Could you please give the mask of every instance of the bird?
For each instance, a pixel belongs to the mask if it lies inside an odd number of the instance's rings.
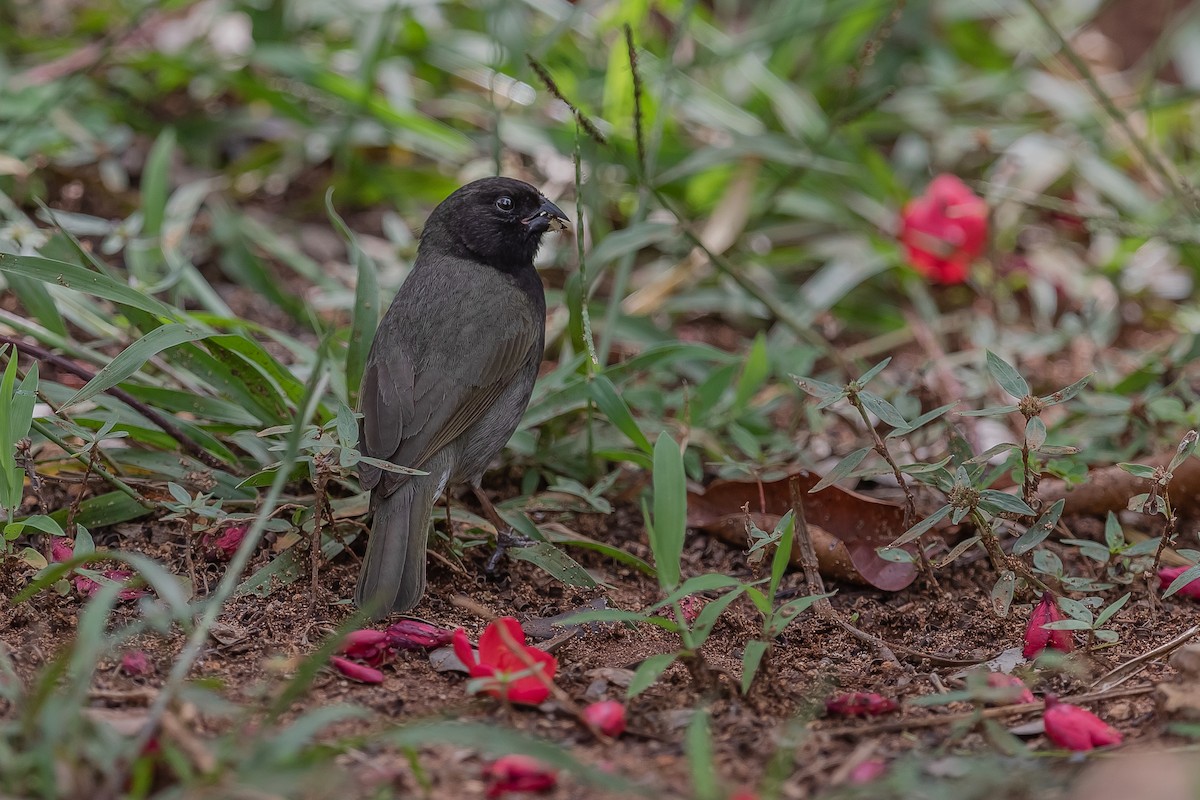
[[[414,266],[378,326],[364,367],[359,397],[361,454],[421,471],[423,475],[400,474],[360,460],[360,485],[371,492],[372,523],[355,593],[355,604],[378,617],[415,608],[425,593],[427,536],[435,501],[449,485],[470,486],[500,535],[505,525],[481,487],[482,476],[514,432],[527,407],[543,357],[547,299],[533,261],[547,232],[568,229],[568,216],[532,185],[509,177],[494,177],[473,181],[454,191],[431,212],[421,234]]]

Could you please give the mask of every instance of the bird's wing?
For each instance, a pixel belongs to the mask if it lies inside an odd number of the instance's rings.
[[[520,321],[510,320],[508,324],[483,326],[460,321],[450,314],[442,316],[438,309],[426,308],[424,320],[445,320],[435,336],[425,335],[419,363],[407,341],[410,328],[402,325],[380,330],[365,367],[360,401],[363,414],[362,443],[365,455],[420,469],[427,460],[477,422],[527,364],[539,339],[538,320],[531,315],[520,315]],[[376,468],[365,466],[361,471],[364,488],[372,488],[381,480]],[[383,487],[390,492],[403,482],[403,476],[389,474]]]

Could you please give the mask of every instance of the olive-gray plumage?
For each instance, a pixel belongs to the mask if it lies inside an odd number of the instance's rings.
[[[363,415],[360,446],[364,455],[425,471],[428,475],[408,476],[360,464],[362,487],[371,490],[374,520],[356,591],[356,603],[381,614],[412,609],[424,595],[428,528],[435,501],[448,484],[479,485],[483,473],[514,432],[528,403],[544,350],[546,309],[544,291],[532,262],[546,230],[562,227],[566,216],[529,184],[507,178],[488,178],[471,183],[454,192],[432,212],[423,231],[414,267],[379,324],[364,371],[359,403]]]

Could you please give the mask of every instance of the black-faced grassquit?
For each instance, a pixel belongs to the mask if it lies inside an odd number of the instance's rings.
[[[402,475],[360,463],[361,485],[370,490],[374,519],[354,598],[359,606],[369,606],[379,615],[412,609],[425,591],[427,535],[434,503],[448,485],[465,484],[473,488],[495,523],[500,520],[479,488],[483,473],[514,432],[528,404],[544,352],[546,311],[545,293],[533,262],[545,232],[566,228],[566,215],[529,183],[500,177],[477,180],[455,191],[432,212],[421,235],[416,263],[379,325],[365,367],[360,396],[362,417],[361,448],[365,455],[428,472],[422,476]]]

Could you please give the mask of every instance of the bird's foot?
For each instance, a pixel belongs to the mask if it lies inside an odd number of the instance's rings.
[[[528,546],[533,543],[531,539],[510,529],[498,531],[496,538],[495,550],[485,566],[485,572],[489,575],[495,574],[503,557],[510,548]]]

